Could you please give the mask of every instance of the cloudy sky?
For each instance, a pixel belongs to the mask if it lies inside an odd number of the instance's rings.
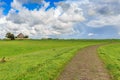
[[[4,38],[4,37],[7,32],[11,32],[15,34],[16,35],[20,33],[23,33],[30,36],[30,38],[77,38],[83,39],[84,38],[92,39],[93,38],[102,38],[100,39],[109,38],[120,38],[120,0],[0,0],[0,38]]]

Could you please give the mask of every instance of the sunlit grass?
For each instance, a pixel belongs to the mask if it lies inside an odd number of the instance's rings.
[[[106,64],[106,68],[110,71],[110,73],[114,79],[115,80],[120,80],[120,43],[116,43],[118,44],[112,44],[104,46],[99,49],[99,54],[102,59],[105,63]]]
[[[64,68],[65,64],[67,64],[76,53],[76,52],[82,48],[90,45],[94,45],[96,44],[106,42],[104,41],[81,40],[18,40],[16,41],[0,41],[0,58],[5,57],[6,62],[2,63],[0,63],[0,80],[55,80],[62,70]]]

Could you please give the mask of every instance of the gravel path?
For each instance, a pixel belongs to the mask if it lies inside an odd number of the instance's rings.
[[[111,78],[104,66],[103,62],[99,59],[99,57],[97,53],[97,48],[101,45],[97,45],[95,46],[90,46],[83,49],[79,51],[76,55],[71,61],[65,68],[61,74],[58,78],[57,80],[111,80]]]

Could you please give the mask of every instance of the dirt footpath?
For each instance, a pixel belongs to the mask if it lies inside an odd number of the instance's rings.
[[[58,78],[57,80],[111,80],[111,78],[104,66],[103,62],[99,59],[99,57],[97,53],[97,49],[99,46],[99,45],[97,46],[90,46],[85,48],[81,50],[76,55],[71,61],[65,68],[61,74]]]

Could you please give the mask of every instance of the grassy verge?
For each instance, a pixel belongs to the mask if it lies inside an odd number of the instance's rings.
[[[118,44],[110,44],[99,48],[99,54],[101,58],[104,62],[106,66],[107,70],[108,69],[114,80],[120,80],[120,43],[116,43]]]

